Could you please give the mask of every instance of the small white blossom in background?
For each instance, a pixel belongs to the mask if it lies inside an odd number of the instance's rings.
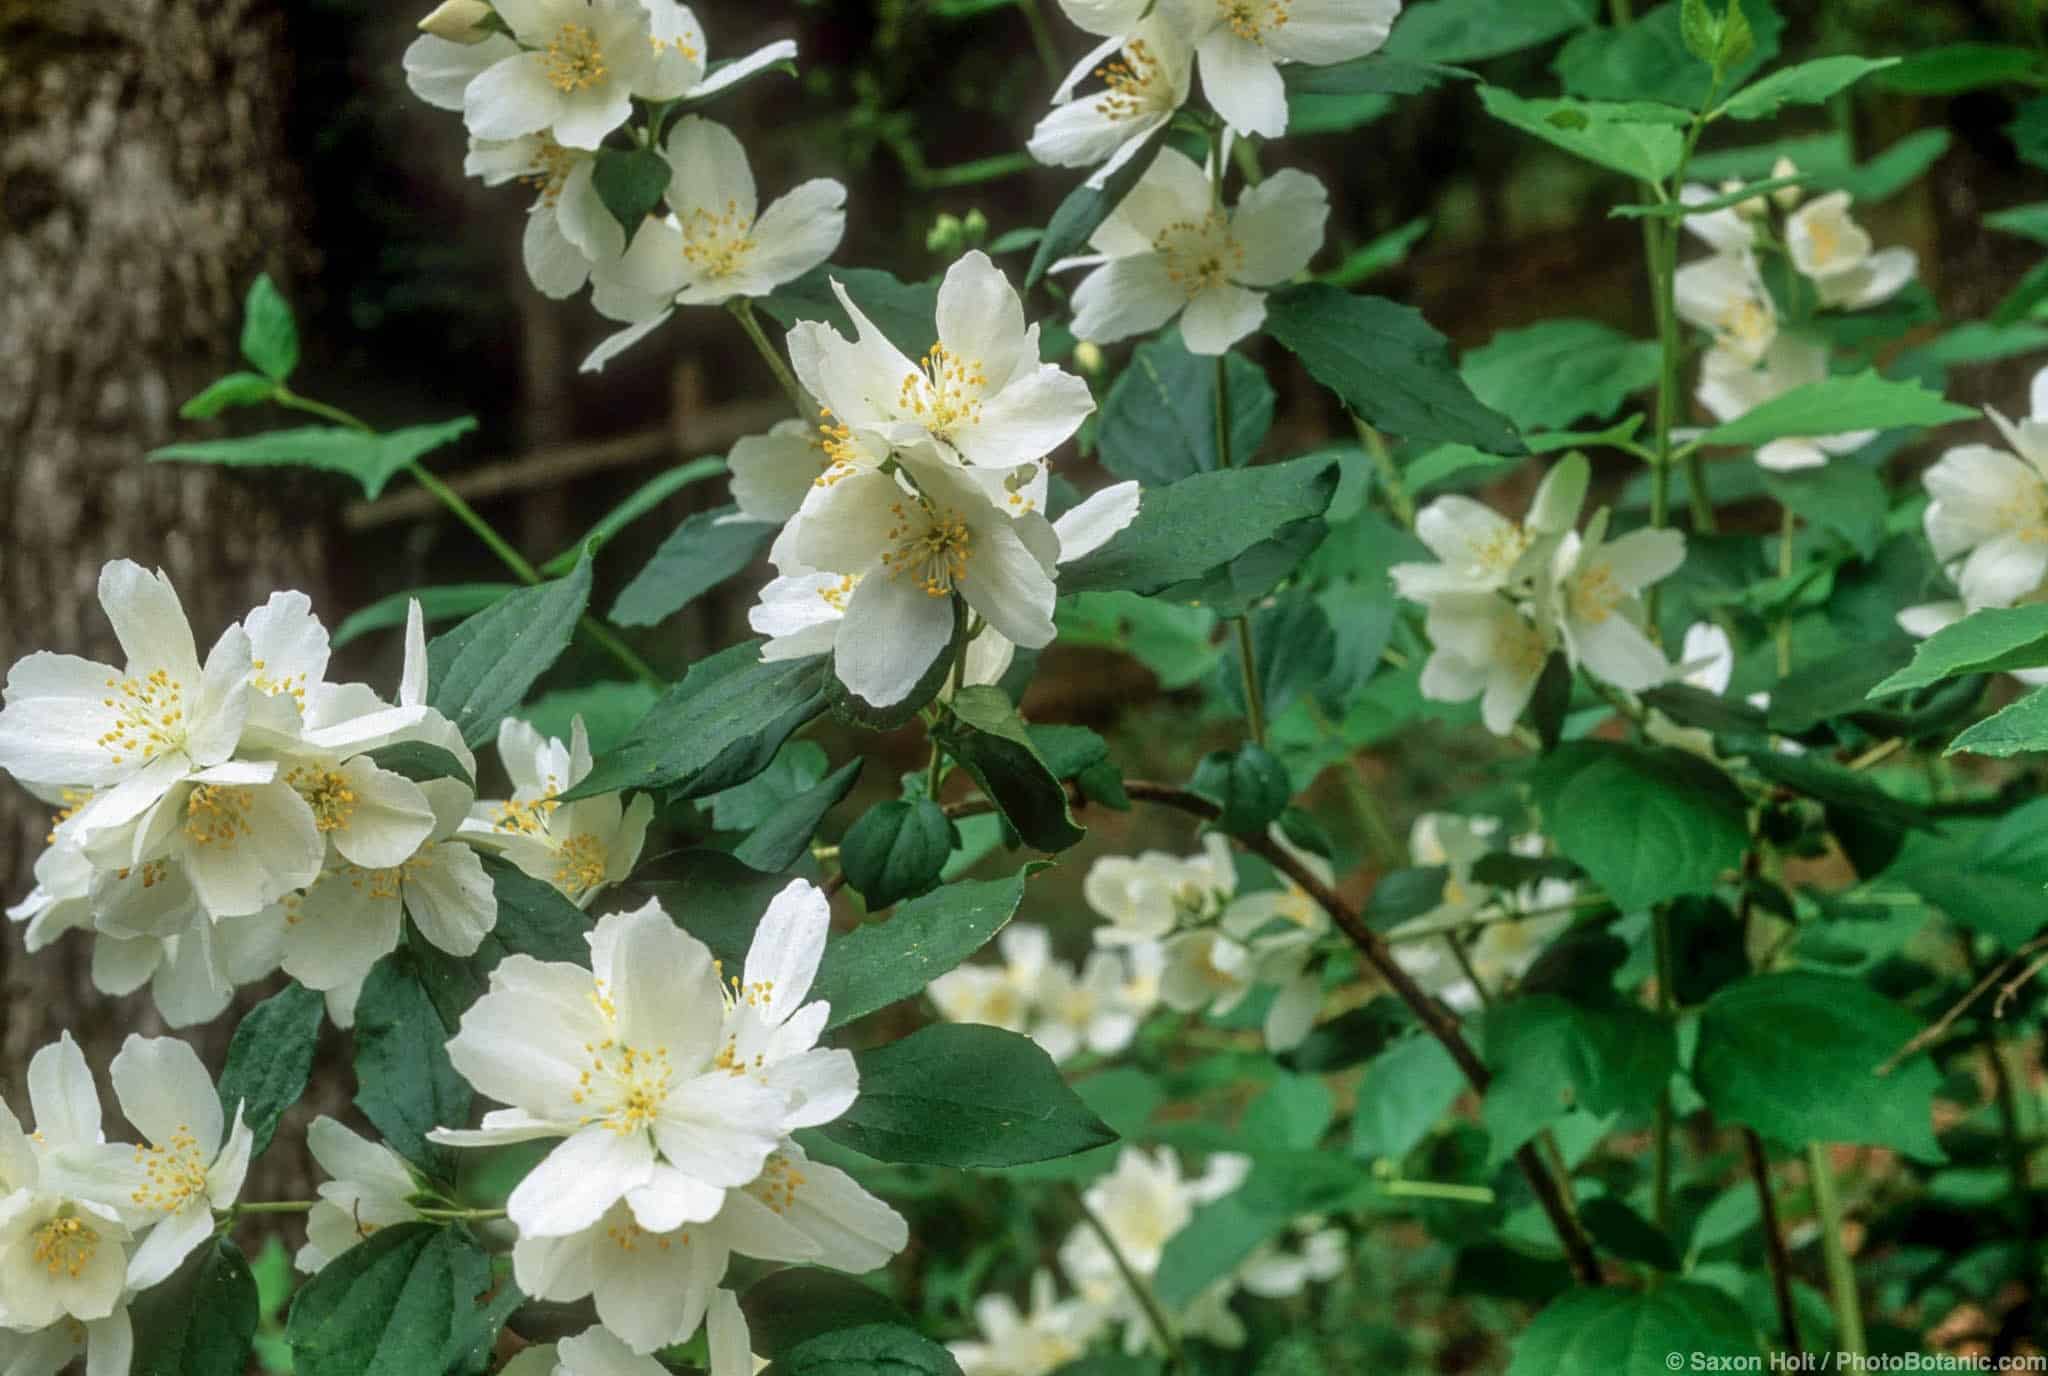
[[[652,798],[643,793],[627,806],[615,792],[564,802],[559,798],[589,774],[594,761],[580,714],[573,719],[569,743],[543,736],[527,723],[509,717],[499,725],[498,755],[515,788],[510,800],[475,800],[459,829],[460,837],[481,849],[499,854],[529,876],[548,883],[583,908],[605,889],[625,879],[640,856],[653,809]]]
[[[1305,270],[1323,242],[1328,209],[1327,191],[1314,177],[1294,169],[1281,169],[1241,194],[1236,208],[1226,213],[1215,201],[1211,178],[1200,165],[1174,149],[1164,149],[1139,183],[1090,239],[1094,255],[1069,259],[1055,266],[1092,269],[1074,290],[1074,334],[1099,345],[1155,330],[1178,316],[1182,338],[1190,352],[1217,356],[1259,328],[1267,316],[1263,290],[1284,284]]]
[[[927,990],[937,1011],[949,1021],[977,1023],[1026,1034],[1059,1064],[1085,1051],[1110,1056],[1130,1046],[1144,1017],[1158,1004],[1160,954],[1156,944],[1093,953],[1080,968],[1052,956],[1048,930],[1035,924],[1012,922],[996,938],[1002,964],[960,965],[933,980]]]
[[[294,1259],[300,1271],[316,1273],[345,1251],[384,1228],[418,1220],[419,1215],[409,1200],[420,1190],[405,1160],[389,1148],[370,1141],[323,1114],[308,1127],[307,1142],[314,1160],[330,1178],[317,1187],[318,1200],[306,1216],[307,1240]]]
[[[1046,969],[1052,961],[1049,932],[1036,924],[1011,922],[996,936],[1002,965],[960,965],[931,981],[926,990],[942,1016],[952,1021],[980,1023],[1022,1033],[1037,1011],[1037,999]]]
[[[669,1368],[653,1356],[638,1353],[614,1333],[600,1326],[556,1343],[525,1348],[503,1367],[501,1376],[668,1376]],[[752,1376],[758,1366],[749,1349],[750,1335],[735,1296],[721,1290],[709,1310],[707,1321],[709,1376]]]
[[[1795,267],[1813,284],[1823,306],[1848,310],[1864,309],[1884,304],[1917,277],[1917,255],[1909,248],[1897,247],[1875,251],[1871,236],[1848,214],[1852,196],[1843,190],[1817,198],[1790,215],[1786,222],[1786,248]]]
[[[493,7],[519,49],[482,69],[463,89],[463,115],[472,136],[504,141],[545,131],[564,148],[595,149],[631,116],[633,98],[668,99],[680,94],[668,65],[660,62],[647,7],[638,0],[504,0]]]
[[[1446,868],[1442,903],[1391,931],[1398,963],[1427,990],[1461,1012],[1481,1007],[1484,1000],[1526,973],[1549,942],[1571,925],[1576,885],[1567,880],[1546,878],[1507,888],[1484,884],[1472,872],[1479,860],[1504,848],[1497,842],[1502,823],[1494,817],[1432,813],[1419,816],[1411,828],[1409,849],[1414,864]],[[1531,833],[1506,839],[1506,852],[1529,858],[1542,857],[1547,846],[1541,834]],[[1485,923],[1468,936],[1455,925],[1466,919]],[[1458,942],[1463,961],[1445,943]]]
[[[1627,691],[1645,691],[1668,679],[1672,666],[1648,634],[1641,593],[1679,568],[1685,558],[1684,536],[1672,529],[1640,529],[1611,540],[1607,538],[1607,511],[1598,512],[1583,533],[1569,532],[1557,548],[1550,571],[1548,595],[1536,601],[1537,620],[1553,622],[1571,665]]]
[[[1292,1223],[1284,1237],[1263,1243],[1240,1263],[1236,1273],[1245,1291],[1263,1298],[1289,1298],[1303,1293],[1311,1284],[1331,1281],[1345,1272],[1349,1257],[1349,1239],[1343,1229],[1329,1226],[1321,1216],[1307,1216]]]
[[[1235,894],[1237,881],[1227,838],[1213,831],[1204,837],[1202,854],[1182,858],[1161,851],[1148,851],[1134,857],[1104,856],[1095,860],[1083,882],[1083,899],[1110,925],[1095,929],[1094,940],[1102,946],[1126,946],[1159,941],[1183,922],[1200,922],[1220,917],[1223,905]]]
[[[1076,1296],[1060,1300],[1052,1272],[1041,1269],[1032,1275],[1028,1311],[1023,1313],[1007,1295],[991,1294],[976,1300],[973,1313],[982,1340],[953,1342],[947,1345],[964,1376],[1048,1376],[1082,1357],[1106,1316]]]
[[[1777,336],[1759,359],[1746,359],[1716,346],[1703,357],[1696,399],[1716,420],[1733,421],[1761,405],[1804,385],[1825,380],[1829,375],[1829,351],[1824,341],[1788,332]],[[1877,431],[1859,431],[1819,437],[1783,437],[1759,447],[1754,458],[1761,468],[1776,471],[1793,471],[1823,466],[1830,457],[1855,452],[1875,438]]]
[[[1755,256],[1747,249],[1722,253],[1678,269],[1674,279],[1674,302],[1681,318],[1713,335],[1715,350],[1751,366],[1761,360],[1777,336],[1778,318],[1775,302],[1765,285]]]

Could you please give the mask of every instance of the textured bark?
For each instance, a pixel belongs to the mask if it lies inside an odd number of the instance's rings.
[[[42,647],[120,662],[93,592],[101,562],[121,555],[166,570],[178,586],[203,651],[222,627],[280,587],[301,587],[321,603],[323,529],[304,513],[284,511],[275,478],[143,462],[143,452],[174,437],[178,404],[231,365],[241,294],[259,268],[282,274],[303,261],[294,174],[285,154],[280,105],[288,85],[282,7],[262,0],[0,0],[0,666]],[[16,1100],[28,1055],[68,1027],[100,1066],[128,1032],[160,1030],[146,992],[114,1002],[91,989],[88,940],[74,934],[31,958],[9,923],[0,942],[0,1089]],[[11,903],[26,893],[48,824],[47,809],[9,782],[0,782],[0,890]],[[234,1016],[189,1034],[216,1068]]]

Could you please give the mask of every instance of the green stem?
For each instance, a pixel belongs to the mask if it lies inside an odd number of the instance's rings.
[[[1057,48],[1037,0],[1018,0],[1031,34],[1034,46],[1041,62],[1050,78],[1057,82],[1063,73]]]
[[[754,312],[751,301],[745,297],[733,297],[727,306],[770,369],[800,415],[809,417],[816,409],[786,362],[767,336]]]
[[[310,1200],[286,1200],[239,1203],[228,1209],[216,1211],[217,1216],[229,1218],[242,1215],[303,1213],[309,1211],[318,1202]]]
[[[424,1220],[450,1222],[490,1221],[506,1217],[506,1210],[502,1208],[489,1209],[441,1208],[421,1208],[414,1211]]]
[[[1166,1354],[1169,1370],[1184,1370],[1183,1353],[1172,1326],[1149,1284],[1139,1277],[1106,1225],[1090,1206],[1080,1188],[1069,1184],[1068,1192],[1085,1221],[1107,1250],[1121,1277],[1139,1303]]]
[[[1853,1265],[1843,1243],[1841,1205],[1825,1144],[1811,1143],[1805,1149],[1820,1228],[1829,1290],[1837,1326],[1836,1348],[1854,1359],[1861,1359],[1867,1351],[1860,1297]],[[1853,1360],[1844,1369],[1856,1369]]]
[[[1392,1180],[1380,1183],[1378,1191],[1387,1196],[1431,1199],[1489,1205],[1495,1201],[1496,1195],[1492,1189],[1481,1186],[1467,1186],[1425,1181]]]
[[[374,429],[358,418],[340,409],[314,399],[305,397],[293,392],[284,383],[277,383],[272,397],[277,405],[319,416],[363,433],[374,434]]]
[[[1371,458],[1379,475],[1383,492],[1389,507],[1406,528],[1413,529],[1416,519],[1416,507],[1412,496],[1407,490],[1401,473],[1382,434],[1360,417],[1353,415],[1353,422],[1361,441]]]
[[[1242,615],[1234,618],[1249,731],[1253,742],[1263,747],[1266,739],[1266,725],[1262,690],[1258,678],[1255,646],[1248,618]],[[1215,368],[1215,436],[1219,470],[1232,467],[1231,422],[1231,405],[1228,367],[1230,355],[1227,351],[1217,356]]]
[[[1782,512],[1779,550],[1778,573],[1781,579],[1789,579],[1793,571],[1796,518],[1788,507]],[[1788,609],[1779,619],[1776,628],[1776,645],[1778,672],[1782,678],[1791,670],[1791,614]]]

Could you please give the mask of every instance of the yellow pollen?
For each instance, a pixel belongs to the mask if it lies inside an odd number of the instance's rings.
[[[572,896],[577,896],[603,885],[606,879],[607,855],[605,846],[595,835],[579,832],[564,842],[556,853],[557,865],[553,882],[557,888]]]
[[[288,772],[285,780],[306,802],[313,813],[317,827],[322,833],[347,829],[350,820],[360,801],[346,776],[336,771],[301,766]]]
[[[170,679],[166,671],[159,669],[142,678],[107,679],[104,686],[110,691],[100,704],[114,713],[114,724],[96,739],[96,744],[107,751],[116,765],[137,754],[145,760],[184,748],[186,732],[181,681]]]
[[[780,1153],[770,1155],[760,1175],[744,1189],[777,1214],[787,1213],[794,1205],[798,1190],[807,1180],[789,1158]]]
[[[1217,0],[1217,8],[1224,22],[1238,38],[1263,44],[1265,30],[1281,28],[1289,22],[1289,0]]]
[[[989,382],[982,362],[957,357],[942,343],[934,343],[920,362],[917,371],[906,375],[899,390],[898,407],[908,418],[915,417],[937,438],[948,438],[958,427],[978,425],[981,419],[982,394]]]
[[[556,801],[559,789],[551,778],[548,789],[540,798],[526,801],[512,800],[500,804],[495,811],[493,822],[495,830],[524,835],[539,835],[546,831],[548,817],[561,805]]]
[[[33,1260],[44,1265],[50,1275],[77,1279],[94,1256],[100,1239],[97,1232],[75,1215],[50,1219],[35,1231],[32,1252]]]
[[[848,600],[859,581],[858,575],[845,575],[838,583],[819,590],[819,597],[837,612],[845,612]]]
[[[306,691],[306,677],[304,673],[274,677],[267,674],[265,660],[253,660],[252,665],[251,687],[270,696],[289,695],[302,707]]]
[[[557,204],[566,179],[575,166],[577,154],[561,146],[551,137],[543,133],[531,167],[519,180],[536,191],[542,204],[552,207]]]
[[[1771,316],[1762,303],[1753,298],[1746,297],[1724,309],[1719,318],[1719,324],[1724,335],[1736,341],[1754,345],[1762,342],[1771,329]]]
[[[683,257],[705,277],[712,280],[724,280],[742,271],[757,246],[752,237],[753,219],[741,214],[736,202],[729,199],[721,213],[702,208],[693,209],[682,221]]]
[[[666,1102],[675,1073],[668,1050],[663,1046],[647,1051],[609,1040],[590,1046],[591,1068],[579,1074],[579,1087],[571,1095],[572,1102],[591,1110],[580,1122],[584,1125],[599,1123],[621,1137],[650,1128]],[[609,1000],[603,1001],[609,1012]]]
[[[1165,68],[1143,39],[1134,38],[1126,44],[1122,56],[1096,69],[1094,74],[1105,83],[1107,90],[1094,101],[1097,112],[1110,121],[1136,118],[1162,103],[1161,96],[1170,99],[1171,93],[1162,79]]]
[[[587,26],[565,22],[545,48],[544,69],[548,82],[564,94],[592,88],[604,83],[608,75],[603,52],[593,31]]]
[[[401,885],[413,875],[432,867],[432,846],[423,848],[397,866],[377,869],[368,869],[348,864],[341,871],[356,891],[373,900],[395,901],[401,897]],[[288,897],[287,902],[287,923],[296,923],[299,915]]]
[[[192,788],[186,800],[186,818],[182,829],[189,841],[201,846],[218,845],[224,848],[233,846],[238,837],[249,830],[245,815],[253,805],[253,795],[250,789],[225,785],[197,785]]]
[[[1613,574],[1611,566],[1603,562],[1583,569],[1572,579],[1568,592],[1568,603],[1572,616],[1579,621],[1594,625],[1604,622],[1628,594]]]
[[[1227,217],[1220,211],[1210,211],[1201,221],[1183,220],[1168,225],[1156,238],[1153,246],[1165,261],[1168,279],[1191,301],[1203,293],[1229,284],[1243,268],[1246,256],[1244,247],[1230,235]]]
[[[207,1189],[207,1163],[202,1159],[198,1142],[187,1125],[180,1124],[167,1145],[147,1147],[137,1146],[134,1150],[136,1163],[144,1170],[145,1180],[131,1193],[131,1203],[140,1208],[159,1210],[167,1214],[176,1212],[191,1199],[204,1196]]]
[[[922,506],[913,516],[901,502],[891,507],[900,522],[889,529],[885,538],[894,544],[881,555],[881,562],[892,578],[907,575],[933,598],[949,597],[955,584],[963,578],[973,555],[973,532],[957,514]]]
[[[1824,267],[1836,257],[1842,246],[1842,238],[1836,224],[1828,220],[1817,218],[1808,218],[1807,227],[1812,249],[1812,259],[1816,267]]]

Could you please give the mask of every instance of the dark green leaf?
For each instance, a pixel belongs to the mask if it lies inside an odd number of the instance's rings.
[[[370,434],[339,426],[306,426],[238,438],[173,444],[150,451],[149,460],[207,463],[233,467],[264,466],[306,467],[356,478],[368,499],[377,498],[390,478],[415,460],[477,428],[473,416],[450,421],[411,427],[383,434]]]
[[[602,753],[616,747],[660,697],[660,690],[655,684],[636,680],[600,680],[576,687],[550,690],[522,706],[514,715],[546,737],[566,741],[572,737],[575,718],[582,718],[592,752]]]
[[[1034,253],[1023,284],[1027,290],[1039,283],[1054,263],[1081,250],[1155,162],[1170,130],[1162,126],[1098,187],[1083,184],[1067,195],[1056,211]]]
[[[1835,718],[1854,718],[1885,710],[1872,707],[1868,699],[1872,688],[1905,663],[1912,655],[1915,641],[1896,633],[1884,641],[1853,644],[1832,654],[1802,664],[1773,687],[1767,713],[1769,728],[1781,734],[1801,734]]]
[[[737,970],[747,953],[755,930],[769,903],[789,882],[787,875],[764,874],[749,867],[727,852],[703,849],[674,852],[639,867],[624,887],[636,902],[655,897],[686,931],[705,943],[715,957]]]
[[[1972,753],[1997,758],[2006,758],[2017,754],[2038,752],[2048,748],[2048,688],[2035,688],[2025,696],[2003,708],[1992,716],[1969,727],[1951,742],[1945,753]]]
[[[1583,418],[1607,420],[1629,396],[1656,383],[1662,359],[1655,341],[1636,341],[1607,325],[1581,319],[1558,319],[1497,334],[1486,347],[1466,354],[1461,373],[1477,398],[1526,430],[1559,429]]]
[[[911,358],[920,358],[936,338],[935,320],[937,285],[930,283],[905,283],[885,271],[865,268],[842,268],[827,263],[756,301],[757,307],[786,327],[800,320],[822,321],[850,339],[856,331],[831,288],[831,282],[838,282],[887,339]]]
[[[1764,472],[1764,487],[1780,503],[1809,522],[1843,537],[1865,560],[1871,557],[1886,538],[1885,519],[1889,510],[1889,499],[1882,480],[1875,471],[1850,462],[1830,462],[1818,467],[1784,472]]]
[[[914,994],[977,952],[1011,919],[1022,901],[1026,877],[1020,874],[993,881],[952,883],[899,906],[886,921],[867,923],[829,942],[812,993],[831,1002],[828,1031]]]
[[[1552,994],[1535,994],[1496,1006],[1486,1015],[1484,1038],[1487,1062],[1495,1077],[1482,1103],[1482,1116],[1492,1138],[1491,1159],[1499,1162],[1575,1106],[1601,1117],[1622,1112],[1649,1112],[1679,1063],[1675,1024],[1635,1005],[1583,1006]]]
[[[1412,1024],[1412,1018],[1395,999],[1384,996],[1317,1025],[1300,1044],[1276,1056],[1280,1063],[1293,1071],[1322,1074],[1351,1067],[1379,1056]]]
[[[859,778],[862,762],[857,758],[781,806],[733,849],[735,857],[762,872],[779,873],[796,864],[808,851],[812,838],[827,812],[845,798]]]
[[[672,174],[668,161],[652,148],[600,148],[592,172],[592,184],[601,202],[623,229],[629,244],[648,216],[654,213],[666,194]]]
[[[1072,820],[1066,790],[1039,755],[1020,717],[1001,689],[990,686],[969,686],[954,694],[951,715],[931,732],[934,740],[973,777],[1025,844],[1047,852],[1058,852],[1078,842],[1085,832]]]
[[[742,572],[753,562],[779,528],[771,523],[725,519],[737,515],[738,507],[729,505],[685,518],[616,599],[606,617],[615,624],[634,627],[658,624],[704,593]]]
[[[610,511],[575,543],[541,566],[540,571],[547,576],[556,577],[570,572],[586,549],[594,554],[621,530],[656,509],[670,496],[699,481],[725,473],[728,467],[722,458],[705,457],[680,465],[648,481]]]
[[[2021,159],[2037,168],[2048,169],[2048,96],[2037,96],[2019,103],[2015,119],[2004,128]]]
[[[1374,1177],[1355,1163],[1329,1154],[1298,1150],[1266,1150],[1255,1156],[1252,1172],[1237,1191],[1198,1208],[1189,1223],[1165,1243],[1154,1284],[1161,1303],[1177,1312],[1232,1270],[1261,1243],[1279,1235],[1295,1219],[1306,1213],[1336,1212],[1375,1189]]]
[[[1239,835],[1261,836],[1287,806],[1293,792],[1287,769],[1267,750],[1248,741],[1235,751],[1213,751],[1199,762],[1190,786],[1193,791],[1217,803],[1222,810],[1215,823],[1224,830]]]
[[[181,406],[179,416],[184,419],[209,419],[230,408],[253,406],[268,402],[276,393],[276,385],[270,378],[247,372],[235,372],[218,379]]]
[[[1454,63],[1484,60],[1539,45],[1595,23],[1605,8],[1596,0],[1423,0],[1406,6],[1385,51],[1407,59]]]
[[[1736,419],[1711,428],[1700,437],[1700,444],[1756,447],[1781,438],[1825,436],[1860,430],[1936,426],[1977,417],[1973,410],[1950,403],[1915,383],[1890,381],[1870,370],[1857,375],[1836,377],[1802,386],[1756,407]]]
[[[1929,1057],[1919,1054],[1883,1075],[1878,1071],[1920,1031],[1919,1019],[1855,979],[1802,971],[1784,971],[1754,976],[1723,988],[1710,999],[1701,1018],[1692,1074],[1700,1093],[1721,1123],[1748,1125],[1767,1138],[1785,1145],[1840,1142],[1891,1147],[1919,1160],[1937,1162],[1946,1158],[1932,1131],[1933,1096],[1941,1075]]]
[[[494,738],[500,721],[521,703],[527,692],[566,648],[587,605],[592,575],[587,558],[567,577],[515,592],[428,643],[429,703],[455,724],[472,748]]]
[[[1681,750],[1578,741],[1564,746],[1538,764],[1530,781],[1562,854],[1579,864],[1624,912],[1682,894],[1711,892],[1722,873],[1738,866],[1748,842],[1747,805],[1739,789],[1719,768]]]
[[[475,783],[469,772],[451,751],[424,741],[401,741],[366,752],[366,756],[380,768],[415,782],[426,782],[442,779],[456,779],[474,791]]]
[[[1686,50],[1699,60],[1711,66],[1719,55],[1725,20],[1725,13],[1716,13],[1705,0],[1683,0],[1680,13],[1680,34]]]
[[[1263,369],[1241,354],[1227,353],[1219,359],[1191,354],[1172,331],[1141,345],[1107,393],[1095,441],[1102,466],[1117,477],[1139,480],[1149,488],[1164,486],[1191,475],[1249,463],[1263,443],[1273,417],[1275,396]],[[1228,368],[1231,433],[1230,464],[1219,458],[1217,438],[1217,384],[1219,368]]]
[[[240,346],[243,357],[262,374],[278,384],[284,382],[297,366],[300,353],[297,329],[290,307],[267,273],[258,275],[247,293]]]
[[[419,1222],[389,1226],[330,1262],[294,1298],[287,1326],[298,1376],[418,1376],[461,1368],[486,1354],[509,1311],[522,1298],[507,1278],[494,1276],[489,1257],[466,1231]]]
[[[910,1319],[896,1303],[865,1283],[837,1272],[814,1267],[790,1267],[767,1275],[749,1287],[740,1300],[755,1355],[773,1360],[820,1334],[875,1324],[909,1325]]]
[[[2038,799],[2012,810],[1987,829],[1970,831],[1959,828],[1936,837],[1910,834],[1886,877],[1902,883],[1955,921],[1996,938],[2009,949],[2018,949],[2036,934],[2043,923],[2043,875],[2048,873],[2048,803]]]
[[[767,820],[783,805],[823,780],[829,768],[829,756],[823,747],[811,740],[792,740],[783,746],[764,770],[748,781],[701,799],[699,806],[709,808],[714,826],[720,831],[749,831]]]
[[[1976,42],[1966,42],[1922,49],[1897,62],[1880,81],[1891,90],[1924,95],[1948,95],[2015,82],[2031,84],[2043,71],[2040,55],[2026,47]]]
[[[823,1129],[827,1136],[878,1160],[967,1167],[1001,1167],[1067,1156],[1115,1141],[1115,1136],[1073,1093],[1047,1055],[1022,1035],[979,1024],[947,1023],[927,1027],[903,1039],[855,1055],[862,1092],[850,1111]]]
[[[1586,1201],[1580,1208],[1581,1221],[1598,1247],[1622,1260],[1644,1265],[1669,1273],[1680,1270],[1680,1259],[1670,1237],[1618,1198],[1608,1194]]]
[[[1352,1125],[1351,1154],[1360,1159],[1386,1159],[1398,1164],[1418,1145],[1468,1087],[1466,1079],[1445,1048],[1432,1035],[1416,1034],[1396,1042],[1367,1066],[1360,1081]]]
[[[790,1347],[763,1372],[763,1376],[960,1376],[960,1367],[949,1351],[911,1328],[893,1324],[877,1323],[825,1332]]]
[[[1027,732],[1041,757],[1055,777],[1063,780],[1077,778],[1109,758],[1109,747],[1099,734],[1085,727],[1061,724],[1034,724],[1027,726]]]
[[[1809,755],[1792,755],[1759,749],[1749,757],[1751,768],[1764,778],[1828,805],[1829,809],[1853,813],[1869,821],[1896,827],[1927,827],[1931,824],[1920,807],[1887,793],[1868,778]]]
[[[1837,56],[1814,60],[1777,71],[1727,99],[1721,107],[1724,114],[1739,119],[1764,119],[1774,117],[1785,104],[1818,104],[1827,100],[1873,72],[1897,65],[1898,59],[1874,60],[1851,56]]]
[[[1682,132],[1668,123],[1650,119],[1640,107],[1567,100],[1525,100],[1499,87],[1486,87],[1480,93],[1488,113],[1579,158],[1646,182],[1661,182],[1679,167],[1684,145]]]
[[[1877,698],[1904,692],[1960,675],[2000,672],[2048,665],[2048,604],[2034,603],[2012,608],[1982,609],[1937,632],[1916,646],[1912,663],[1870,689],[1870,697]]]
[[[1700,1284],[1672,1281],[1647,1292],[1610,1288],[1577,1290],[1546,1306],[1517,1342],[1507,1376],[1667,1376],[1674,1370],[1746,1369],[1749,1363],[1763,1364],[1758,1340],[1741,1307],[1720,1291]]]
[[[1711,90],[1729,91],[1777,54],[1783,22],[1767,0],[1743,0],[1739,7],[1726,0],[1709,0],[1716,17],[1713,55],[1704,59],[1688,49],[1682,5],[1673,1],[1649,10],[1624,26],[1590,29],[1574,37],[1560,52],[1552,65],[1569,95],[1610,102],[1654,101],[1697,110],[1707,101]]]
[[[1442,904],[1448,871],[1442,866],[1401,867],[1388,872],[1375,884],[1362,915],[1374,929],[1384,931],[1433,911]]]
[[[417,964],[403,949],[379,961],[366,980],[356,1008],[354,1072],[359,1085],[354,1101],[391,1147],[432,1175],[447,1175],[439,1148],[428,1142],[425,1135],[436,1126],[466,1127],[472,1091],[455,1069],[446,1052],[449,1030],[422,980]]]
[[[629,788],[670,788],[683,798],[701,797],[747,780],[767,766],[788,736],[824,711],[831,672],[829,656],[763,663],[758,641],[746,641],[700,662],[650,710],[619,748],[598,757],[590,775],[564,795],[566,800]]]
[[[472,615],[489,607],[521,586],[513,583],[473,583],[421,588],[385,597],[346,618],[331,636],[331,648],[338,649],[372,631],[403,626],[407,621],[410,603],[417,599],[421,605],[423,621],[427,625]]]
[[[293,983],[248,1011],[234,1032],[219,1083],[223,1112],[231,1122],[238,1108],[253,1135],[250,1157],[260,1156],[269,1143],[282,1116],[299,1099],[307,1084],[325,1012],[323,995]]]
[[[879,910],[933,889],[952,849],[953,826],[939,805],[926,798],[888,800],[872,808],[848,830],[840,845],[840,865],[849,883],[862,895],[871,910]]]
[[[1297,356],[1320,383],[1337,393],[1352,411],[1376,427],[1421,445],[1433,442],[1465,443],[1492,453],[1517,454],[1524,450],[1512,424],[1473,395],[1452,362],[1448,341],[1412,309],[1380,298],[1355,295],[1321,282],[1277,290],[1268,298],[1267,332]]]
[[[1149,594],[1205,577],[1279,533],[1319,518],[1336,492],[1339,462],[1332,456],[1310,456],[1283,463],[1197,475],[1145,493],[1136,519],[1099,549],[1061,569],[1061,593],[1120,590]]]
[[[500,857],[487,855],[481,860],[493,886],[497,917],[492,931],[485,936],[477,951],[466,957],[454,957],[423,942],[412,950],[413,965],[445,1028],[458,1027],[461,1016],[486,990],[490,975],[505,956],[519,953],[542,961],[588,965],[591,957],[585,935],[592,929],[590,919],[548,882],[531,877]]]
[[[170,1278],[136,1297],[129,1315],[135,1332],[135,1356],[131,1376],[244,1376],[259,1316],[257,1288],[242,1252],[227,1238],[212,1238]]]

